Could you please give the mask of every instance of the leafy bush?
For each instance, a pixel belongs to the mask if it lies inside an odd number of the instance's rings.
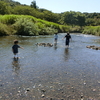
[[[83,29],[85,30],[81,33],[85,34],[88,34],[100,36],[100,26],[87,26]]]
[[[13,26],[16,31],[16,33],[14,34],[21,35],[39,35],[38,32],[39,31],[37,26],[29,19],[25,18],[21,18],[17,21],[15,22],[17,23],[13,24]]]
[[[0,36],[4,36],[13,34],[14,30],[10,27],[12,26],[8,26],[5,24],[0,23]]]
[[[5,34],[10,35],[10,34],[23,35],[28,35],[26,36],[30,35],[28,36],[33,35],[42,35],[53,34],[59,32],[66,32],[71,29],[70,28],[69,26],[60,25],[52,22],[49,22],[44,20],[38,19],[34,17],[26,15],[0,15],[0,22],[5,25],[7,26],[4,31],[6,31]],[[9,30],[8,28],[9,26]],[[2,35],[4,35],[3,33]]]
[[[74,27],[70,26],[70,32],[82,32],[82,28],[79,26],[72,26]]]
[[[53,28],[53,25],[47,25],[47,23],[45,24],[43,24],[39,22],[38,24],[37,22],[37,25],[40,31],[39,30],[39,35],[47,35],[57,33],[59,31],[55,28]]]
[[[43,28],[42,32],[44,35],[48,35],[53,34],[58,32],[58,30],[56,29],[54,29],[50,27],[46,27],[44,28]]]
[[[70,26],[59,25],[59,32],[66,32],[70,31]]]
[[[1,15],[0,16],[0,22],[6,24],[14,24],[16,22],[17,18],[17,16],[15,15],[3,15],[5,16]]]
[[[5,15],[6,14],[10,14],[11,8],[8,3],[4,2],[4,0],[0,0],[0,14]]]

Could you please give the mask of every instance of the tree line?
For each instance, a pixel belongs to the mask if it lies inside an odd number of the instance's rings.
[[[18,2],[11,0],[0,0],[0,14],[3,15],[13,15],[11,14],[18,15],[29,15],[39,19],[51,22],[56,23],[61,25],[70,26],[70,31],[73,32],[71,31],[76,32],[74,31],[79,32],[83,32],[85,28],[85,30],[88,29],[84,27],[86,26],[98,26],[99,28],[100,22],[100,13],[95,13],[97,12],[91,13],[84,12],[84,13],[72,11],[68,11],[61,13],[53,13],[53,12],[46,9],[41,9],[37,6],[36,1],[32,1],[30,5],[21,4]]]

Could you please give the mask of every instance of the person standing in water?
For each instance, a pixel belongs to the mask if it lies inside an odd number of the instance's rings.
[[[56,44],[58,39],[58,34],[56,32],[54,35],[54,40]]]
[[[19,46],[18,44],[18,40],[14,40],[14,45],[12,47],[12,51],[14,55],[15,60],[17,58],[18,60],[18,48],[24,49],[24,48]]]
[[[66,38],[65,43],[65,45],[69,47],[69,43],[71,38],[71,34],[70,36],[69,32],[63,37]]]

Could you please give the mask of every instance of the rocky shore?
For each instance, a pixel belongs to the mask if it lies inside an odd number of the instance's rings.
[[[96,50],[100,50],[100,47],[92,45],[93,46],[86,46],[87,48]]]

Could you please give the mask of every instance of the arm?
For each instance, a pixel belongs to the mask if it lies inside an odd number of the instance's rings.
[[[62,39],[63,41],[65,37],[66,39],[66,34]]]
[[[19,48],[23,49],[25,48],[21,47]]]

